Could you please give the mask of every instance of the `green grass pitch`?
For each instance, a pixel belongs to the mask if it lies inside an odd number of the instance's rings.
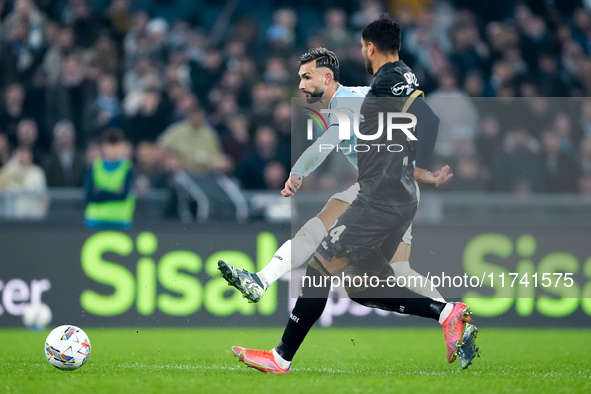
[[[536,393],[591,393],[591,330],[525,329],[481,329],[477,342],[481,349],[481,355],[468,370],[461,371],[457,362],[451,365],[446,364],[443,335],[440,329],[334,329],[313,328],[298,354],[289,375],[267,375],[239,363],[229,350],[232,345],[268,349],[278,343],[282,329],[235,328],[231,329],[163,329],[141,328],[99,329],[87,328],[93,350],[88,361],[80,370],[66,372],[55,369],[46,362],[42,345],[48,332],[36,333],[20,329],[0,329],[2,353],[0,360],[0,393],[198,393],[371,393],[502,393],[527,392]]]

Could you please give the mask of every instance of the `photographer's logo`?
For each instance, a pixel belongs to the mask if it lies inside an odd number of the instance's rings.
[[[386,132],[386,140],[389,142],[393,140],[393,134],[395,130],[401,130],[406,136],[408,141],[417,141],[417,137],[412,133],[417,123],[416,116],[412,114],[403,112],[378,112],[378,128],[376,132],[372,134],[362,134],[359,129],[360,118],[364,122],[363,116],[356,112],[353,115],[353,125],[351,125],[351,118],[345,111],[334,109],[321,109],[319,113],[316,111],[306,107],[307,110],[312,111],[307,113],[312,119],[308,119],[307,126],[307,140],[313,140],[313,119],[317,122],[321,129],[323,123],[327,131],[329,127],[338,127],[338,138],[340,143],[336,146],[332,144],[319,144],[319,151],[330,149],[345,150],[351,152],[366,152],[374,148],[379,151],[383,148],[389,152],[402,152],[404,148],[399,144],[388,144],[378,143],[368,144],[362,142],[379,140]],[[328,126],[322,114],[329,114],[331,122]],[[343,141],[351,141],[350,145],[343,145]]]
[[[313,109],[308,107],[304,107],[304,109],[308,110],[307,115],[311,117],[312,119],[308,119],[307,126],[307,140],[313,140],[313,127],[312,120],[314,119],[322,131],[322,124],[324,124],[324,131],[328,130],[328,126],[326,121],[322,115],[317,111]]]

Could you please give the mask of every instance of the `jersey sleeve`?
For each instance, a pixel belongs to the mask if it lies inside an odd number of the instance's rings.
[[[404,77],[401,73],[392,70],[387,77],[380,78],[375,82],[373,87],[375,95],[378,97],[393,97],[398,98],[407,96],[415,90],[414,86],[407,83]]]
[[[339,137],[339,130],[338,123],[330,123],[326,132],[319,137],[313,144],[306,149],[298,159],[292,168],[290,176],[297,174],[303,179],[319,167],[340,142]]]
[[[429,168],[438,133],[439,119],[423,98],[418,97],[411,104],[407,112],[416,116],[417,120],[416,132],[417,136],[417,149],[415,161],[417,167],[425,169]]]

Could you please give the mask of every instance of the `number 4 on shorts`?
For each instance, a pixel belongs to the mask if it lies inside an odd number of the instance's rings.
[[[346,229],[346,225],[341,225],[336,227],[329,232],[329,234],[331,237],[331,243],[334,243],[339,240],[340,236],[345,229]]]

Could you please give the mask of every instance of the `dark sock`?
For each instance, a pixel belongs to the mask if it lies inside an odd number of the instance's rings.
[[[438,319],[446,304],[419,295],[404,287],[391,287],[380,287],[370,288],[350,294],[350,298],[354,301],[365,306],[382,309],[395,312],[429,318]]]
[[[324,287],[324,277],[315,267],[307,266],[306,276],[310,278],[310,283],[306,279],[305,284],[287,323],[282,339],[275,349],[280,356],[287,361],[291,361],[313,324],[319,319],[323,312],[326,305],[330,287],[330,279]],[[319,287],[311,286],[310,284],[323,284]]]

